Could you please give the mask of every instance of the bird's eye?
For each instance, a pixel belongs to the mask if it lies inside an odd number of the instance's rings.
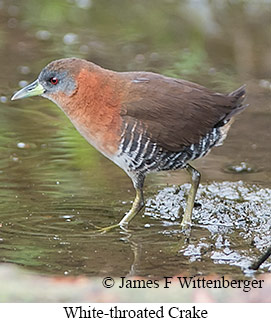
[[[49,82],[53,85],[54,85],[58,84],[59,80],[55,77],[51,77],[53,78],[50,78]]]

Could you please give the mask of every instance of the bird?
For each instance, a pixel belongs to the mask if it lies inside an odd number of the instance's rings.
[[[37,79],[14,94],[10,100],[15,100],[35,96],[41,96],[52,101],[62,109],[82,136],[93,146],[104,155],[125,171],[132,181],[136,194],[134,201],[131,208],[118,223],[101,229],[106,231],[116,227],[127,228],[132,219],[141,211],[144,206],[143,186],[146,175],[153,172],[184,169],[191,175],[191,184],[184,213],[180,210],[181,227],[191,226],[192,213],[196,194],[200,181],[200,172],[191,165],[191,161],[205,156],[213,147],[221,145],[226,137],[235,116],[244,110],[248,105],[244,103],[246,95],[245,85],[232,92],[224,94],[213,91],[203,86],[186,80],[168,77],[157,73],[136,71],[128,72],[118,72],[103,68],[89,61],[73,57],[59,59],[51,62],[43,68]]]

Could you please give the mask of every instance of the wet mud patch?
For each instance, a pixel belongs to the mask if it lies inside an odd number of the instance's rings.
[[[215,183],[200,185],[197,193],[195,206],[193,210],[192,224],[190,237],[186,241],[182,239],[183,243],[178,244],[178,252],[184,256],[188,257],[190,262],[210,260],[215,264],[237,266],[242,269],[245,274],[250,275],[249,266],[270,246],[271,236],[271,189],[253,185],[246,184],[241,181],[236,182],[229,182]],[[186,199],[190,186],[189,184],[185,184],[179,187],[168,187],[161,190],[155,197],[148,200],[145,215],[162,220],[164,229],[160,233],[166,235],[173,235],[178,232],[182,235],[179,225],[181,221],[178,212],[180,206],[184,211],[186,204]],[[267,259],[261,266],[261,270],[271,272],[271,259]]]

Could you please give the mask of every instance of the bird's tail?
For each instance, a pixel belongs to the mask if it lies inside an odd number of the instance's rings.
[[[246,85],[244,85],[242,86],[236,90],[228,94],[228,96],[233,98],[234,102],[233,108],[231,112],[227,115],[226,119],[229,120],[235,115],[239,114],[240,113],[246,108],[248,107],[248,104],[243,104],[244,101],[246,97],[246,91],[245,89]]]
[[[218,123],[218,127],[219,127],[221,133],[221,137],[219,141],[216,143],[216,147],[222,144],[225,139],[230,128],[234,120],[232,117],[242,112],[248,105],[249,104],[243,104],[244,101],[246,96],[245,85],[242,86],[236,90],[228,94],[229,98],[230,96],[232,100],[232,108],[231,112],[226,115],[223,120]]]

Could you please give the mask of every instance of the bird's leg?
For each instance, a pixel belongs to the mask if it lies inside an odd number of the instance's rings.
[[[122,219],[119,223],[119,225],[120,227],[125,226],[127,226],[132,219],[138,214],[143,207],[144,205],[144,200],[142,188],[136,188],[136,196],[131,209],[130,210]]]
[[[119,227],[128,226],[129,223],[140,211],[143,208],[144,204],[143,188],[145,176],[141,173],[137,174],[132,173],[130,174],[129,174],[133,182],[136,192],[136,196],[134,201],[132,207],[128,213],[123,217],[119,223]]]
[[[196,193],[199,185],[201,175],[200,174],[196,169],[191,166],[192,165],[187,164],[186,169],[191,176],[191,187],[188,195],[186,208],[185,210],[181,224],[182,226],[186,226],[191,223],[192,211],[193,210]]]
[[[122,228],[127,227],[130,222],[140,211],[144,206],[143,186],[144,182],[145,176],[141,174],[140,174],[136,176],[131,176],[136,192],[136,196],[131,209],[129,211],[121,220],[119,223],[108,227],[103,228],[99,228],[99,231],[104,232],[105,232],[117,227],[121,227]]]

